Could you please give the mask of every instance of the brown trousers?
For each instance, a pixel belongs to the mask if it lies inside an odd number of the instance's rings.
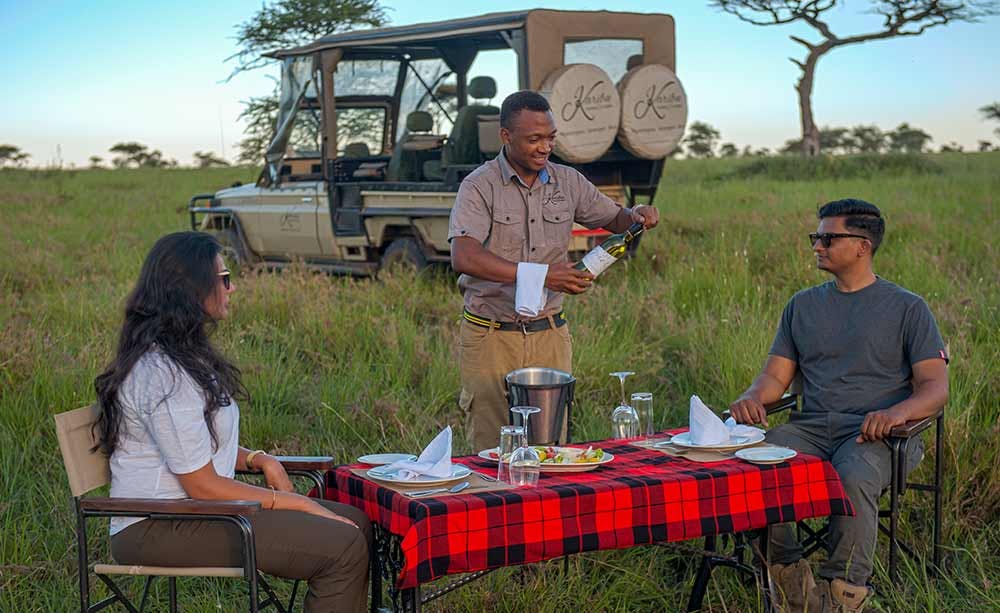
[[[298,511],[282,510],[264,510],[248,516],[254,530],[257,566],[260,571],[272,576],[309,581],[303,609],[308,613],[359,612],[366,610],[369,569],[369,552],[372,535],[370,522],[363,512],[352,506],[320,500],[320,504],[356,523],[360,530],[345,523]],[[112,555],[121,564],[138,564],[162,566],[242,566],[242,548],[238,529],[230,523],[206,520],[181,521],[165,520],[145,520],[131,525],[111,538]]]
[[[502,331],[475,325],[462,320],[459,342],[459,353],[462,389],[459,403],[466,416],[466,430],[474,451],[498,446],[500,426],[510,423],[510,413],[504,385],[504,376],[513,370],[529,367],[548,367],[571,373],[572,353],[571,336],[567,325],[524,335],[521,331]]]

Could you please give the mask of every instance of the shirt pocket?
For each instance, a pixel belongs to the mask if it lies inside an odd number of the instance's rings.
[[[549,247],[553,247],[561,249],[568,248],[573,218],[567,202],[551,203],[543,207],[544,232],[546,243]]]
[[[504,210],[500,208],[494,208],[492,219],[492,226],[487,249],[493,253],[510,261],[517,262],[522,259],[522,253],[526,238],[524,232],[524,210]]]

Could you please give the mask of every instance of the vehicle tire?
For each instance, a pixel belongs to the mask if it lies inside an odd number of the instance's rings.
[[[384,272],[397,271],[404,271],[417,274],[428,266],[427,260],[415,239],[410,237],[400,237],[392,241],[382,255],[380,263],[380,271]]]
[[[238,275],[241,270],[252,267],[253,261],[252,257],[248,254],[243,241],[237,232],[234,228],[228,228],[215,234],[216,237],[222,246],[221,254],[227,265],[231,267],[233,273]]]

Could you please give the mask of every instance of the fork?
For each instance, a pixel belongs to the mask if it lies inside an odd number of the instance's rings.
[[[411,498],[423,497],[443,493],[458,493],[470,486],[469,481],[464,481],[450,488],[438,488],[427,490],[412,492],[407,492],[405,495]]]

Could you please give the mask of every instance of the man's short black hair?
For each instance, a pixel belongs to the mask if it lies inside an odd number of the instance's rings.
[[[529,90],[522,90],[509,95],[504,100],[501,107],[500,116],[500,121],[501,127],[508,129],[512,129],[512,124],[517,115],[523,110],[546,112],[551,110],[551,106],[546,98],[537,92]]]
[[[819,219],[831,217],[845,217],[845,225],[848,229],[858,231],[858,233],[868,237],[872,244],[872,256],[876,252],[882,241],[885,229],[885,224],[878,207],[864,200],[849,198],[829,202],[820,208],[817,215]]]

